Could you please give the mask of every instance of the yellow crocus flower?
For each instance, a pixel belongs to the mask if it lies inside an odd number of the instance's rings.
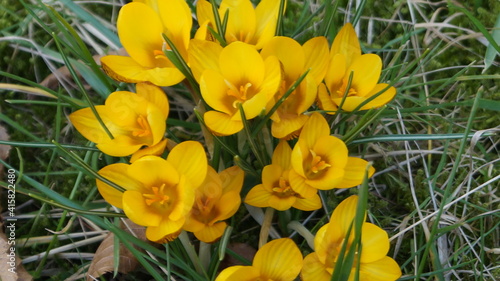
[[[293,149],[291,157],[292,170],[290,171],[289,178],[292,189],[306,199],[315,195],[318,190],[329,190],[335,188],[348,188],[361,184],[363,180],[366,168],[368,164],[365,160],[358,158],[348,156],[348,150],[344,142],[338,138],[330,135],[330,128],[324,117],[318,113],[313,113],[302,129],[298,141]],[[369,177],[374,173],[374,169],[370,167]]]
[[[97,112],[113,138],[110,137],[100,123],[90,108],[81,109],[71,114],[69,118],[72,123],[79,132],[87,139],[97,144],[97,147],[103,152],[112,156],[127,156],[137,152],[143,147],[147,147],[149,153],[140,152],[142,155],[147,154],[153,154],[158,155],[162,153],[166,145],[164,138],[166,127],[166,121],[169,111],[169,103],[167,97],[161,88],[147,83],[140,83],[136,85],[137,94],[125,91],[112,92],[106,100],[104,105],[95,106]]]
[[[271,129],[272,135],[277,138],[284,139],[288,139],[296,137],[304,124],[308,119],[308,115],[302,114],[307,111],[316,100],[318,84],[322,81],[325,74],[329,62],[323,58],[328,57],[328,43],[325,37],[316,37],[309,40],[302,46],[292,38],[279,36],[271,39],[264,46],[260,54],[265,58],[271,56],[275,56],[280,60],[284,74],[283,80],[281,86],[268,107],[274,105],[301,76],[309,69],[309,72],[299,85],[278,108],[271,118],[273,121]]]
[[[269,242],[260,248],[257,252],[254,258],[251,266],[232,266],[225,269],[220,273],[216,279],[216,281],[256,281],[263,280],[286,281],[292,281],[297,277],[302,267],[303,259],[301,252],[294,242],[288,238],[281,238]]]
[[[264,60],[254,47],[242,42],[234,42],[220,51],[219,57],[212,58],[213,62],[217,67],[206,69],[202,72],[200,79],[200,88],[203,99],[214,110],[204,113],[204,121],[208,128],[216,135],[230,135],[238,132],[243,129],[243,124],[240,111],[240,104],[247,120],[254,118],[265,110],[266,105],[278,89],[281,79],[280,63],[276,57],[269,57]],[[191,68],[200,68],[195,65]]]
[[[244,42],[253,45],[260,50],[264,44],[275,35],[280,0],[263,0],[254,8],[250,0],[223,0],[218,9],[219,17],[223,20],[226,10],[229,14],[225,35],[225,39],[227,44],[237,41]],[[207,25],[217,31],[213,13],[211,3],[205,0],[201,0],[197,2],[197,13],[198,21],[201,27],[196,37],[203,39],[210,36],[207,32]],[[201,32],[206,34],[198,34]]]
[[[222,235],[228,225],[223,221],[234,215],[238,209],[241,203],[240,193],[243,183],[244,177],[244,173],[239,167],[234,166],[224,170],[219,174],[209,165],[206,179],[196,191],[195,196],[195,203],[183,228],[188,231],[193,232],[196,238],[206,243],[212,243],[218,240]]]
[[[364,102],[378,93],[384,91],[375,98],[361,106],[358,110],[366,110],[372,108],[376,108],[386,104],[392,100],[396,94],[396,89],[384,83],[378,83],[381,74],[382,66],[382,62],[379,56],[375,54],[362,54],[357,36],[352,25],[348,22],[339,32],[334,40],[330,52],[330,63],[325,78],[325,83],[320,85],[318,91],[318,103],[321,109],[325,110],[330,114],[334,114],[340,105],[344,111],[353,111]],[[352,73],[352,79],[349,89],[348,87],[350,74]]]
[[[347,253],[354,238],[354,231],[352,231],[348,237],[348,231],[355,217],[358,197],[353,195],[340,203],[334,211],[329,222],[318,230],[314,240],[314,245],[315,251],[305,257],[301,277],[302,281],[330,281],[336,263],[343,243],[347,243]],[[361,254],[354,258],[360,262],[359,280],[382,281],[393,281],[398,279],[402,273],[397,263],[391,258],[387,256],[390,246],[388,236],[384,230],[377,226],[368,222],[364,222],[362,226],[361,241],[361,245],[362,249]],[[354,280],[356,265],[354,263],[348,280]]]
[[[257,207],[271,207],[277,210],[283,211],[293,207],[300,210],[309,211],[318,209],[322,206],[320,198],[317,194],[310,198],[303,198],[297,193],[293,189],[290,185],[289,178],[289,174],[292,167],[290,162],[292,150],[286,141],[281,140],[273,153],[272,164],[264,167],[262,173],[262,184],[256,185],[250,190],[245,199],[245,203]]]
[[[170,49],[163,39],[162,34],[166,35],[173,43],[183,57],[187,58],[187,51],[192,23],[191,11],[185,0],[166,0],[162,1],[152,0],[143,0],[126,4],[120,10],[117,21],[117,28],[119,37],[122,44],[129,56],[109,55],[101,58],[101,63],[106,73],[111,77],[119,81],[128,83],[149,82],[159,86],[170,86],[180,82],[185,78],[182,74],[164,54],[164,49]]]
[[[128,218],[138,225],[146,226],[146,236],[149,240],[160,243],[173,240],[178,236],[195,201],[195,191],[204,181],[207,171],[207,161],[205,152],[200,142],[186,141],[175,146],[170,152],[166,160],[157,156],[145,156],[130,164],[119,163],[106,166],[98,172],[101,176],[119,185],[125,189],[124,193],[97,179],[97,188],[105,200],[114,206],[123,209]]]

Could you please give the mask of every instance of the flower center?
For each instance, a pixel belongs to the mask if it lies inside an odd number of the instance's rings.
[[[200,211],[201,215],[205,215],[204,216],[208,215],[211,211],[215,203],[212,197],[208,197],[202,196],[204,197],[197,197],[196,200],[196,208]]]
[[[134,129],[132,133],[133,136],[138,137],[143,137],[151,135],[151,130],[149,124],[147,120],[143,115],[139,115],[139,116],[137,119],[137,123],[139,126],[139,128]]]
[[[314,151],[310,150],[310,151],[312,155],[311,167],[311,171],[315,174],[329,167],[331,167],[330,163],[329,165],[325,160],[323,160],[321,156],[317,155]]]
[[[233,103],[233,107],[237,108],[237,103],[246,101],[248,98],[248,91],[251,86],[252,88],[252,84],[248,82],[244,85],[239,85],[239,89],[231,83],[227,81],[225,81],[227,86],[230,88],[227,90],[227,94],[236,98],[237,100]]]
[[[295,196],[296,194],[292,188],[290,186],[288,180],[281,176],[279,179],[277,187],[273,187],[272,190],[275,194],[276,192],[278,196],[283,197]]]
[[[162,205],[166,204],[170,201],[170,197],[169,196],[165,194],[165,184],[163,184],[159,187],[154,186],[150,188],[152,193],[146,193],[142,195],[145,199],[146,204],[149,206],[156,202],[157,202]]]
[[[342,85],[336,92],[339,97],[344,97],[345,93],[346,93],[347,83],[348,82],[343,82]],[[347,92],[347,93],[346,97],[355,96],[358,94],[355,88],[350,87]]]

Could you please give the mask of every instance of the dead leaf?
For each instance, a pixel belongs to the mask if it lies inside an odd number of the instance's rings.
[[[21,259],[19,259],[15,250],[16,245],[15,243],[15,239],[7,239],[6,235],[2,232],[0,232],[0,280],[5,281],[30,281],[34,279],[24,268],[21,263]],[[0,229],[3,229],[3,223],[0,223]],[[10,222],[7,222],[7,226],[9,226]]]
[[[256,249],[249,245],[244,243],[232,243],[228,245],[228,248],[240,256],[246,259],[251,262],[252,262],[254,257],[256,253]],[[219,268],[221,270],[228,267],[238,265],[244,265],[241,261],[228,254],[227,253]]]
[[[88,270],[86,279],[87,281],[98,280],[101,275],[109,272],[113,272],[115,267],[114,262],[114,241],[115,237],[113,233],[110,232],[106,238],[101,243],[96,252]],[[134,270],[138,263],[135,257],[124,245],[120,243],[119,252],[120,254],[118,270],[119,273],[126,274]],[[127,219],[125,220],[130,229],[130,231],[123,223],[121,226],[124,230],[142,240],[147,241],[145,234],[145,227],[137,225]]]

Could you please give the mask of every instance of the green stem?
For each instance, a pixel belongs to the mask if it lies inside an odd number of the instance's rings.
[[[265,167],[265,163],[261,154],[263,150],[258,148],[250,131],[249,125],[245,115],[244,109],[241,103],[238,103],[238,108],[240,112],[242,120],[244,127],[244,131],[248,141],[249,145],[261,167]]]

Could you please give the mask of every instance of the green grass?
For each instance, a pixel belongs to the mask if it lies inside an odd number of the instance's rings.
[[[365,5],[357,9],[352,1],[338,1],[338,11],[320,1],[288,1],[282,31],[284,35],[293,36],[302,43],[314,35],[326,35],[330,41],[344,22],[357,20],[363,52],[380,54],[384,63],[383,81],[388,81],[398,89],[397,97],[382,111],[374,113],[366,124],[357,114],[342,114],[335,124],[335,134],[349,135],[349,153],[372,161],[377,172],[369,182],[368,219],[386,230],[391,238],[391,254],[401,267],[403,274],[400,280],[500,280],[498,249],[500,245],[499,217],[500,159],[499,147],[500,106],[498,57],[491,59],[496,50],[494,27],[499,28],[496,11],[500,10],[499,2],[477,0],[461,7],[448,3],[431,3],[411,1],[395,1],[389,5],[383,1],[360,1]],[[126,275],[125,280],[145,278],[162,280],[169,268],[177,280],[204,280],[205,275],[197,272],[186,240],[177,240],[166,247],[157,248],[132,236],[115,225],[117,214],[100,196],[95,187],[96,171],[106,165],[126,160],[103,155],[73,129],[67,115],[85,104],[100,104],[109,92],[126,87],[107,78],[93,61],[92,55],[102,54],[119,46],[114,28],[118,4],[59,1],[50,8],[42,6],[36,1],[25,1],[24,7],[18,1],[2,0],[0,8],[0,82],[38,87],[57,96],[58,100],[9,90],[0,90],[0,121],[10,134],[10,140],[0,142],[15,147],[3,164],[16,170],[17,253],[27,271],[38,280],[76,280],[83,277],[104,234],[111,232],[133,252],[142,266]],[[178,120],[169,121],[172,138],[202,140],[200,126],[185,123],[197,121],[192,105],[183,87],[173,87],[166,91],[174,96],[172,108]],[[326,216],[341,200],[359,190],[354,189],[322,192],[325,206],[305,221],[310,214],[296,211],[281,215],[279,220],[286,221],[288,215],[306,225],[313,233],[327,221]],[[256,246],[260,227],[243,207],[229,222],[234,227],[227,239]],[[63,65],[64,61],[71,61],[81,76],[64,77],[57,88],[47,89],[37,85],[48,75]],[[209,276],[214,276],[218,264],[219,248],[225,248],[219,241],[213,248]],[[243,190],[247,191],[259,181],[257,176],[248,175]],[[294,235],[304,255],[311,251],[303,239]],[[291,235],[291,231],[278,223],[274,227],[283,235]],[[88,35],[92,31],[108,39],[104,41]],[[147,250],[153,257],[134,249],[131,245]],[[232,156],[224,155],[224,162],[232,161]],[[2,188],[2,198],[8,191]],[[8,185],[4,177],[2,187]]]

